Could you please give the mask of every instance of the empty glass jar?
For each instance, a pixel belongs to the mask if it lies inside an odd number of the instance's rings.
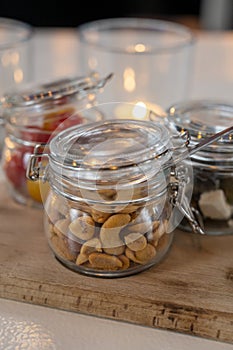
[[[198,216],[203,222],[204,231],[208,234],[214,235],[229,234],[233,234],[233,139],[232,133],[216,141],[203,149],[192,155],[188,161],[193,168],[193,176],[194,182],[192,199],[191,203]],[[170,107],[168,111],[168,117],[177,127],[188,129],[191,139],[190,145],[194,146],[203,139],[233,125],[233,105],[221,101],[207,100],[196,100],[177,104]],[[182,220],[181,229],[189,230],[189,226],[186,220]]]
[[[38,143],[43,144],[48,142],[58,132],[71,126],[100,120],[103,117],[97,109],[89,115],[88,108],[96,104],[96,95],[101,89],[109,78],[100,79],[97,74],[93,75],[86,77],[64,79],[40,85],[33,85],[25,86],[18,90],[4,96],[1,102],[2,120],[4,124],[5,134],[5,140],[2,157],[2,165],[7,185],[11,195],[17,202],[31,206],[38,207],[42,206],[41,192],[38,184],[33,182],[26,178],[26,170],[28,161],[35,147]],[[44,192],[47,192],[49,186],[44,185]]]
[[[182,154],[186,148],[186,143],[183,139],[173,135],[169,129],[164,126],[149,121],[127,120],[113,119],[70,128],[59,133],[53,138],[43,152],[32,155],[27,175],[32,180],[49,181],[50,191],[45,203],[45,229],[48,242],[50,247],[57,259],[70,269],[87,275],[107,277],[121,277],[140,272],[160,262],[170,248],[173,237],[173,231],[184,215],[178,209],[183,207],[185,213],[189,212],[189,192],[187,184],[191,180],[188,166],[183,166],[182,162],[175,166],[171,160],[177,154]],[[193,229],[199,233],[198,224],[190,213],[190,219]],[[43,170],[43,158],[48,159],[48,166]]]

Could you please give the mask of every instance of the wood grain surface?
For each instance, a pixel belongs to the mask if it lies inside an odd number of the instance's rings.
[[[30,209],[15,203],[10,199],[3,186],[0,187],[0,297],[29,303],[118,320],[151,327],[166,329],[207,338],[233,343],[233,236],[206,237],[177,231],[171,250],[163,261],[158,265],[136,275],[122,278],[109,279],[90,277],[79,274],[68,269],[57,261],[48,247],[43,228],[43,210]]]

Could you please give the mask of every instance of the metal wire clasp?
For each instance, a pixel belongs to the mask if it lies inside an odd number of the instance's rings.
[[[37,144],[34,148],[34,153],[30,156],[26,172],[26,177],[31,180],[35,181],[39,180],[41,172],[44,175],[47,162],[43,161],[43,158],[48,158],[48,153],[46,153],[46,150],[48,146],[45,142],[41,144]]]
[[[188,199],[185,193],[185,188],[186,184],[185,175],[182,171],[183,170],[179,170],[179,174],[178,175],[176,171],[174,168],[173,172],[177,180],[170,183],[170,194],[171,202],[173,206],[178,208],[178,209],[184,216],[188,221],[194,233],[202,234],[206,234],[203,228],[203,224],[199,212],[194,208],[190,206]]]

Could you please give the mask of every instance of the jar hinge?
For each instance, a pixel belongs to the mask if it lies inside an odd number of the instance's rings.
[[[180,128],[176,127],[176,129],[178,133],[177,135],[172,135],[173,139],[177,140],[182,139],[184,142],[182,146],[181,147],[188,147],[190,143],[191,139],[191,138],[190,134],[188,130],[184,128]],[[175,147],[174,149],[180,149],[180,147]]]
[[[39,174],[43,174],[42,179],[43,181],[44,179],[45,171],[46,167],[42,159],[43,158],[48,158],[48,153],[46,153],[46,150],[48,146],[45,142],[41,144],[37,144],[34,148],[34,153],[30,156],[29,161],[27,168],[26,175],[27,178],[33,181],[37,181],[42,176]]]
[[[176,181],[171,182],[170,187],[171,195],[170,193],[171,202],[173,206],[178,208],[178,209],[184,216],[188,221],[194,233],[205,234],[204,230],[203,229],[203,223],[201,219],[201,217],[199,213],[195,208],[191,207],[188,201],[188,199],[185,193],[185,180],[182,176],[178,176],[178,180]],[[177,179],[177,175],[176,173],[176,177]]]

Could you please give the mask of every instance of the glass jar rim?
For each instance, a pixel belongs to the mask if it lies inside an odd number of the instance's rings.
[[[77,29],[78,34],[82,43],[95,46],[103,50],[111,52],[119,53],[135,54],[146,55],[162,53],[168,53],[168,52],[181,49],[187,46],[193,45],[195,41],[194,33],[187,27],[181,24],[163,20],[145,18],[129,17],[123,18],[113,18],[96,20],[79,25]],[[123,39],[125,36],[126,30],[146,31],[153,31],[159,34],[168,34],[170,39],[170,45],[168,41],[161,41],[160,46],[150,45],[146,46],[141,43],[142,46],[139,47],[140,43],[138,40],[138,33],[137,36],[137,41],[134,46],[132,44],[126,48],[115,46],[115,41],[111,39],[110,45],[100,41],[100,33],[105,32],[111,35],[114,31],[118,31]]]
[[[7,31],[7,38],[5,35],[5,40],[2,42],[0,39],[0,51],[3,50],[10,48],[13,46],[18,47],[16,46],[20,44],[23,42],[30,40],[34,34],[34,28],[28,23],[19,20],[8,18],[0,17],[0,32],[1,34],[1,30],[6,31]],[[10,34],[11,32],[15,35],[14,36],[13,39]]]
[[[177,127],[187,129],[191,137],[191,142],[198,143],[201,139],[212,136],[218,132],[232,125],[233,109],[233,105],[227,102],[213,99],[198,99],[194,100],[180,102],[169,107],[167,111],[168,119]],[[227,147],[233,148],[233,134],[228,134],[207,147],[205,149],[219,152],[219,146],[223,151]]]
[[[92,93],[93,96],[102,89],[105,85],[112,77],[112,73],[108,74],[105,78],[100,78],[98,72],[93,72],[87,76],[83,76],[67,77],[61,78],[47,82],[41,83],[30,83],[23,86],[14,91],[5,94],[1,99],[1,103],[4,108],[20,108],[31,107],[41,105],[48,103],[55,102],[67,97],[73,96],[77,96],[80,100],[85,98]]]

